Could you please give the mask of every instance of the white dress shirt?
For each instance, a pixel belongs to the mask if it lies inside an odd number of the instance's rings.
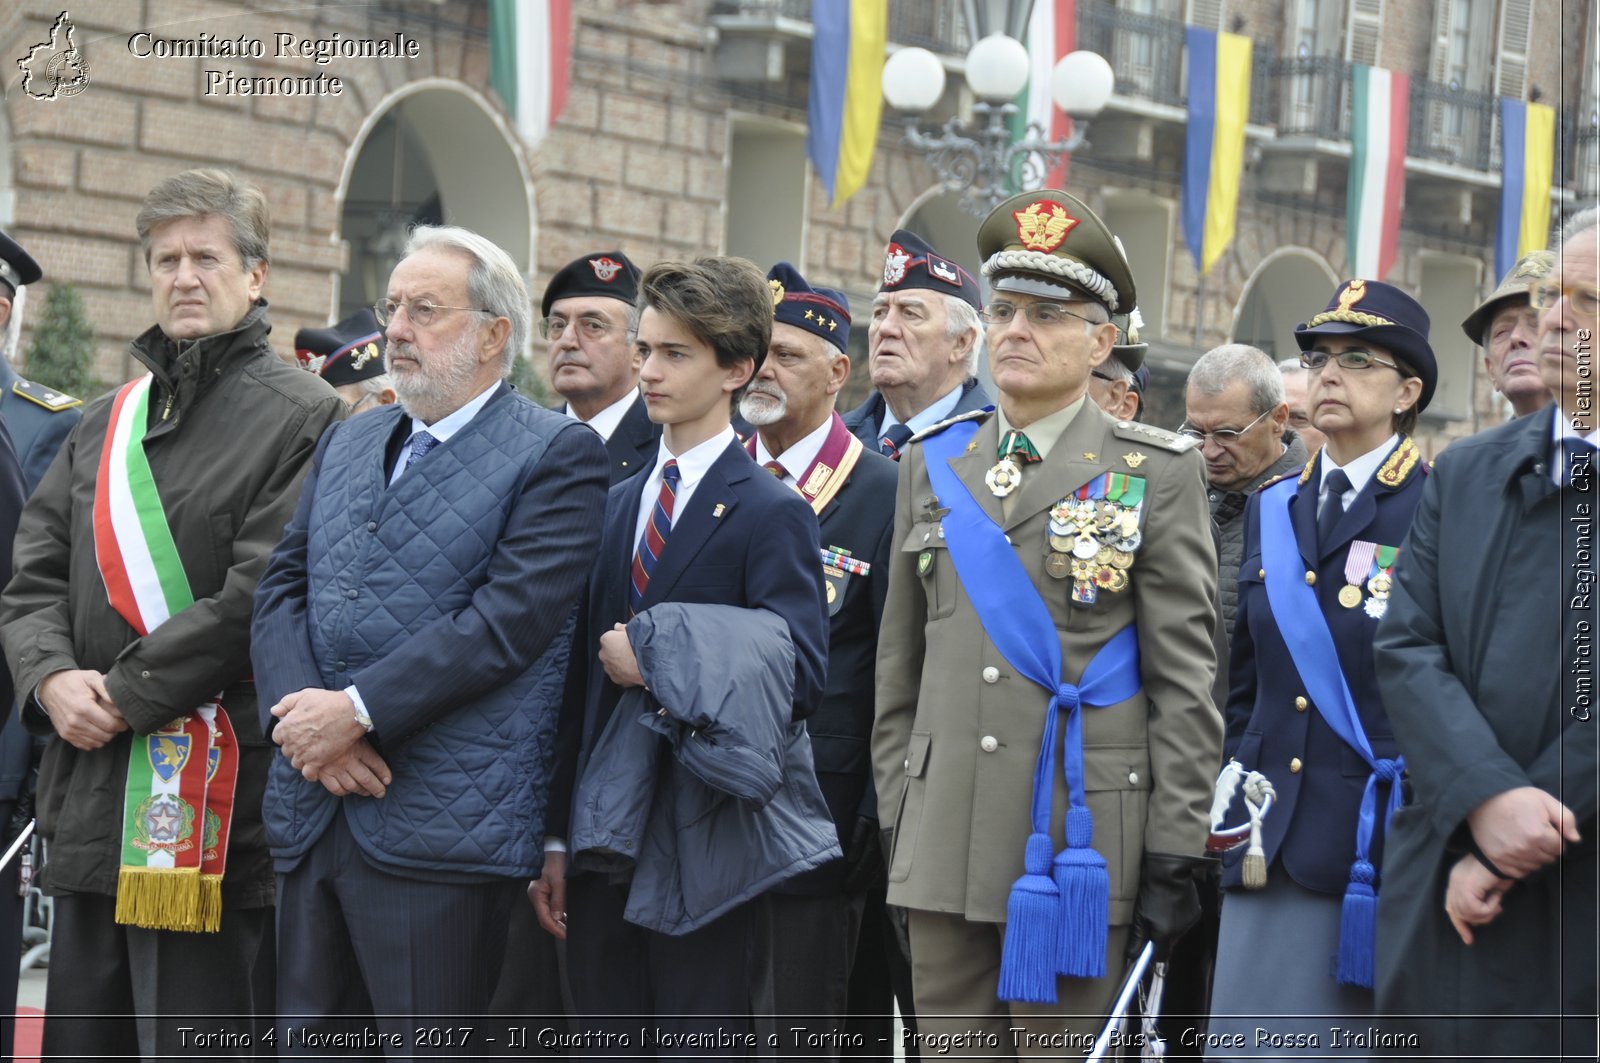
[[[1333,470],[1342,468],[1351,483],[1351,488],[1345,491],[1341,497],[1341,508],[1347,510],[1360,492],[1375,474],[1387,455],[1399,442],[1398,434],[1392,434],[1382,444],[1352,460],[1343,467],[1335,464],[1327,448],[1322,449],[1323,459],[1318,496],[1318,514],[1327,500],[1327,479]]]
[[[633,387],[621,399],[600,411],[587,421],[583,421],[573,413],[570,404],[564,405],[563,412],[568,416],[579,420],[595,431],[604,442],[609,440],[632,405],[640,399],[639,388]]]
[[[661,471],[667,460],[677,459],[680,479],[676,492],[671,522],[674,527],[686,508],[697,486],[711,466],[737,437],[730,425],[710,439],[690,449],[681,455],[673,455],[668,452],[664,437],[657,454],[654,468],[641,489],[641,500],[633,540],[635,548],[643,535],[659,493],[662,480]]]
[[[792,487],[799,485],[798,475],[811,467],[831,432],[833,421],[831,415],[816,429],[800,439],[776,459],[766,447],[758,432],[755,456],[756,463],[764,465],[775,460],[784,468],[782,482]]]

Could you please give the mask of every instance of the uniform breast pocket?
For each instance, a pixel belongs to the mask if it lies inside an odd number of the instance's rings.
[[[940,527],[936,524],[919,523],[914,525],[901,546],[902,555],[909,555],[913,562],[915,573],[923,588],[927,604],[927,615],[931,621],[949,616],[954,611],[957,578],[946,544],[940,536]]]

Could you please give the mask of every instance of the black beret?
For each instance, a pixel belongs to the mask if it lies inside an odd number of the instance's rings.
[[[641,272],[619,249],[585,255],[569,263],[553,275],[544,292],[541,307],[541,317],[548,317],[553,303],[557,300],[570,297],[595,296],[612,298],[631,304],[636,301]]]
[[[929,289],[957,296],[979,311],[983,308],[981,288],[972,275],[953,261],[940,256],[924,239],[909,230],[901,229],[892,235],[885,252],[880,293],[910,289]]]

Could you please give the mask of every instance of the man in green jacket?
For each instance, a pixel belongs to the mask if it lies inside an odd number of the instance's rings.
[[[49,851],[41,880],[56,906],[43,1052],[51,1056],[176,1055],[187,1049],[182,1026],[219,1034],[220,1052],[239,1051],[272,1021],[273,876],[261,824],[261,796],[273,746],[261,735],[250,671],[248,636],[256,581],[296,502],[308,460],[322,431],[346,409],[328,384],[277,359],[267,341],[268,211],[263,193],[220,170],[192,170],[159,182],[145,199],[136,222],[149,273],[156,324],[130,345],[141,377],[92,403],[27,505],[15,544],[15,575],[0,602],[0,632],[27,728],[49,739],[39,782],[38,820]]]

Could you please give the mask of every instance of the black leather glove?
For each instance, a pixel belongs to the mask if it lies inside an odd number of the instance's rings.
[[[1144,853],[1140,883],[1125,960],[1129,963],[1136,959],[1147,941],[1154,944],[1153,960],[1164,963],[1176,941],[1200,920],[1201,910],[1196,882],[1209,873],[1214,860],[1204,857],[1191,857],[1157,853]]]
[[[844,844],[844,859],[846,866],[844,889],[845,895],[854,896],[863,892],[876,882],[883,879],[886,867],[884,853],[879,840],[879,825],[876,819],[856,816],[851,834]]]

